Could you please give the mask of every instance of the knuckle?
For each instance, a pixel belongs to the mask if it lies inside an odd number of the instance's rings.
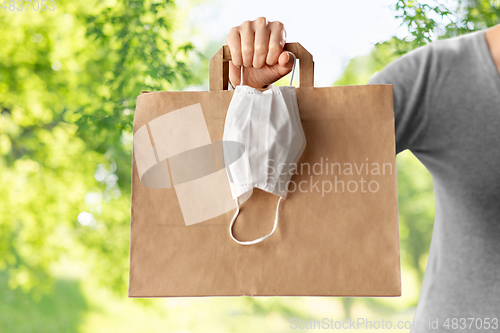
[[[244,22],[240,25],[240,27],[245,28],[249,28],[251,25],[252,24],[250,20],[249,22],[248,20]]]
[[[256,24],[260,26],[264,26],[267,25],[267,19],[264,17],[260,17],[258,18],[253,22]]]
[[[234,57],[241,57],[241,53],[242,54],[239,48],[230,48],[231,56]]]
[[[226,44],[233,44],[235,41],[235,39],[239,38],[239,32],[238,32],[237,28],[233,27],[234,28],[231,28],[227,36],[226,40]]]
[[[269,24],[275,29],[282,29],[284,28],[284,24],[282,22],[278,21],[273,21],[273,22]]]
[[[231,59],[234,64],[239,65],[241,63],[242,55],[238,50],[231,50]]]
[[[282,49],[282,46],[278,44],[277,44],[274,43],[269,46],[269,52],[276,53],[281,53]]]
[[[247,45],[243,45],[245,46],[242,46],[241,53],[246,56],[249,55],[253,54],[254,50],[253,47]]]
[[[267,45],[260,44],[255,46],[255,54],[262,55],[263,55],[267,54],[268,50],[268,49]]]

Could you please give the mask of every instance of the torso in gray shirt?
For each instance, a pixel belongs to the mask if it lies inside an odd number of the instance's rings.
[[[435,42],[406,54],[372,77],[370,83],[386,83],[394,85],[394,98],[397,153],[409,148],[432,174],[436,199],[436,215],[427,268],[415,317],[418,326],[411,332],[439,332],[443,331],[478,332],[500,332],[500,76],[487,46],[483,30],[455,38]],[[497,329],[485,329],[485,318],[496,318]],[[483,329],[476,328],[476,323],[471,326],[468,318],[482,318]],[[438,319],[439,329],[429,329],[429,322]],[[458,326],[451,326],[452,318],[459,318]],[[450,328],[442,326],[449,317]],[[460,318],[467,319],[465,329]],[[489,319],[490,324],[496,320]]]

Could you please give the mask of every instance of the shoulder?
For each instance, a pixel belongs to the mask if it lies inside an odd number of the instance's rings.
[[[437,67],[437,74],[445,74],[449,71],[454,70],[458,67],[465,68],[469,66],[470,62],[475,60],[478,54],[478,47],[480,44],[480,39],[484,37],[484,31],[478,31],[450,38],[436,41],[430,44],[432,47],[433,60]]]
[[[431,64],[434,57],[434,51],[435,43],[431,43],[413,50],[405,54],[391,62],[380,71],[375,73],[369,80],[369,84],[392,84],[403,81],[410,80],[412,76],[416,75],[418,72],[423,70]]]
[[[468,55],[475,51],[475,44],[478,39],[484,31],[479,31],[459,36],[435,41],[426,45],[413,50],[405,54],[392,62],[379,72],[375,73],[370,80],[370,84],[377,83],[387,83],[398,82],[402,76],[407,76],[423,75],[427,72],[433,72],[433,74],[444,73],[448,70],[461,65],[461,63],[469,59]]]
[[[484,38],[485,30],[468,33],[460,36],[439,40],[432,43],[429,45],[434,45],[434,50],[443,58],[462,58],[464,54],[468,53],[473,52],[477,42],[479,39]]]

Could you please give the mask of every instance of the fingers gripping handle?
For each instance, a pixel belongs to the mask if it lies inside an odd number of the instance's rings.
[[[229,62],[231,58],[230,50],[228,45],[225,45],[220,48],[210,60],[209,81],[209,88],[211,91],[216,90],[228,90],[229,72]],[[291,52],[301,61],[299,65],[300,77],[299,87],[314,87],[314,64],[312,55],[299,43],[286,43],[283,50]]]
[[[296,56],[292,53],[290,51],[291,56],[294,58],[292,71],[291,73],[290,86],[292,86],[294,74],[295,73],[296,61]],[[238,85],[244,85],[244,66],[241,66],[240,71],[241,69],[240,78],[240,84]]]

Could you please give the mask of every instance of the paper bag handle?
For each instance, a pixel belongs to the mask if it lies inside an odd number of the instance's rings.
[[[210,60],[209,71],[209,91],[224,90],[228,90],[229,74],[229,62],[231,58],[230,50],[228,45],[225,45],[220,48]],[[314,64],[312,55],[299,43],[296,42],[292,43],[286,43],[283,50],[291,52],[301,61],[299,65],[300,77],[299,87],[314,87]]]

